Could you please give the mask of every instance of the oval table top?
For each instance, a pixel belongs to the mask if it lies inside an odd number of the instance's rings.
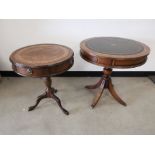
[[[148,46],[140,42],[129,39],[122,38],[116,37],[94,37],[96,38],[91,38],[84,40],[80,43],[81,53],[80,51],[82,58],[83,58],[87,61],[101,66],[106,66],[118,68],[122,68],[135,67],[143,64],[144,63],[145,63],[148,53],[149,55],[150,50]]]
[[[19,66],[28,66],[32,68],[47,66],[50,66],[58,64],[63,62],[73,57],[73,53],[72,49],[69,48],[65,46],[56,44],[35,44],[37,45],[33,45],[21,48],[12,53],[10,57],[10,60],[14,63]]]

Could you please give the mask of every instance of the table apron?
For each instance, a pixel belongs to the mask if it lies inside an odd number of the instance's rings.
[[[128,68],[133,67],[131,68],[139,66],[145,63],[147,59],[147,56],[140,57],[136,58],[122,58],[124,59],[119,58],[115,58],[101,57],[92,55],[87,53],[88,52],[81,51],[80,54],[83,59],[91,63],[101,66],[115,68]]]
[[[57,64],[53,66],[36,67],[35,68],[26,66],[20,66],[13,64],[12,65],[13,70],[18,74],[23,76],[38,77],[46,77],[62,73],[66,71],[70,68],[71,68],[74,62],[74,59],[72,58],[60,64]]]

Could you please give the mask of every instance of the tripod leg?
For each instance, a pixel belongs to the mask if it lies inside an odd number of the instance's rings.
[[[114,88],[112,84],[111,78],[109,81],[109,87],[108,88],[112,96],[121,104],[125,106],[127,106],[127,104],[119,97]]]
[[[91,106],[93,109],[95,107],[102,95],[105,87],[105,80],[103,80],[99,89],[99,90],[96,95],[94,99],[93,98],[93,102]]]
[[[47,98],[47,94],[45,93],[39,96],[38,97],[35,105],[34,106],[30,106],[28,109],[28,111],[31,111],[35,109],[38,105],[42,99]]]
[[[99,87],[100,87],[101,84],[103,80],[103,76],[97,83],[93,85],[89,85],[85,86],[85,88],[90,89],[95,89]]]
[[[60,108],[64,113],[64,114],[69,115],[69,112],[65,109],[63,107],[60,100],[56,95],[52,94],[51,96],[57,103]]]

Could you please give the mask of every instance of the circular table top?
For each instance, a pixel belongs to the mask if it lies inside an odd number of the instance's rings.
[[[33,45],[21,48],[17,50],[11,54],[10,59],[12,61],[18,65],[23,65],[31,67],[36,67],[51,66],[65,61],[69,59],[73,56],[73,51],[69,48],[68,47],[56,44],[36,44],[38,45]]]
[[[124,55],[131,54],[135,54],[140,52],[144,50],[144,47],[140,44],[137,42],[132,40],[119,38],[106,37],[102,37],[100,38],[96,38],[88,39],[85,43],[86,46],[96,52],[108,54]]]
[[[119,61],[123,60],[125,65],[126,62],[125,61],[133,60],[134,59],[135,60],[134,65],[136,64],[136,59],[143,58],[147,56],[149,54],[150,50],[148,46],[140,42],[129,39],[116,37],[94,37],[96,38],[91,38],[84,40],[80,43],[81,52],[81,56],[86,60],[92,63],[93,63],[101,65],[103,61],[103,66],[105,66],[106,62],[115,60]],[[121,64],[118,62],[119,63],[114,63],[116,64],[111,66],[115,67],[120,66],[121,68]],[[141,61],[137,61],[138,64]],[[129,65],[130,67],[130,63],[128,63]],[[131,64],[132,66],[132,61]],[[122,65],[123,67],[123,62]]]
[[[82,50],[86,50],[90,52],[94,52],[99,54],[102,55],[104,54],[109,56],[120,57],[125,56],[130,57],[130,56],[139,54],[145,51],[145,54],[148,54],[149,52],[149,48],[145,45],[142,43],[132,40],[123,38],[115,37],[97,37],[93,38],[87,39],[81,42],[81,48]],[[147,47],[147,51],[146,49]]]

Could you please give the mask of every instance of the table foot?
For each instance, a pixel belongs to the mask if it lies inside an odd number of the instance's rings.
[[[109,91],[114,98],[116,100],[122,105],[127,106],[127,104],[119,97],[114,88],[112,84],[111,80],[109,80],[109,88],[108,86]]]
[[[103,77],[96,83],[98,84],[86,86],[86,88],[91,89],[99,88],[99,90],[95,96],[91,105],[92,108],[94,108],[97,104],[103,93],[104,89],[108,89],[111,94],[114,98],[115,99],[121,104],[125,106],[127,106],[127,104],[119,97],[114,88],[112,82],[111,77],[112,69],[110,68],[105,68],[103,71]]]
[[[64,107],[63,109],[60,99],[55,95],[53,93],[51,97],[56,101],[56,102],[60,108],[64,113],[64,114],[69,115],[69,113]]]
[[[69,112],[64,108],[63,107],[60,100],[55,94],[57,91],[55,88],[51,87],[51,85],[52,81],[51,81],[50,77],[46,77],[48,78],[45,78],[45,83],[47,88],[46,89],[45,93],[39,96],[38,97],[35,105],[29,107],[28,111],[31,111],[35,109],[38,105],[42,99],[46,98],[50,98],[54,99],[60,108],[63,112],[64,114],[69,115]]]
[[[31,111],[35,109],[38,105],[42,99],[47,98],[47,94],[45,93],[39,96],[38,97],[35,105],[34,106],[30,106],[28,109],[28,111]]]
[[[93,109],[95,107],[102,95],[105,87],[105,81],[102,81],[102,83],[99,89],[99,90],[96,95],[94,99],[93,98],[93,102],[91,106]]]

